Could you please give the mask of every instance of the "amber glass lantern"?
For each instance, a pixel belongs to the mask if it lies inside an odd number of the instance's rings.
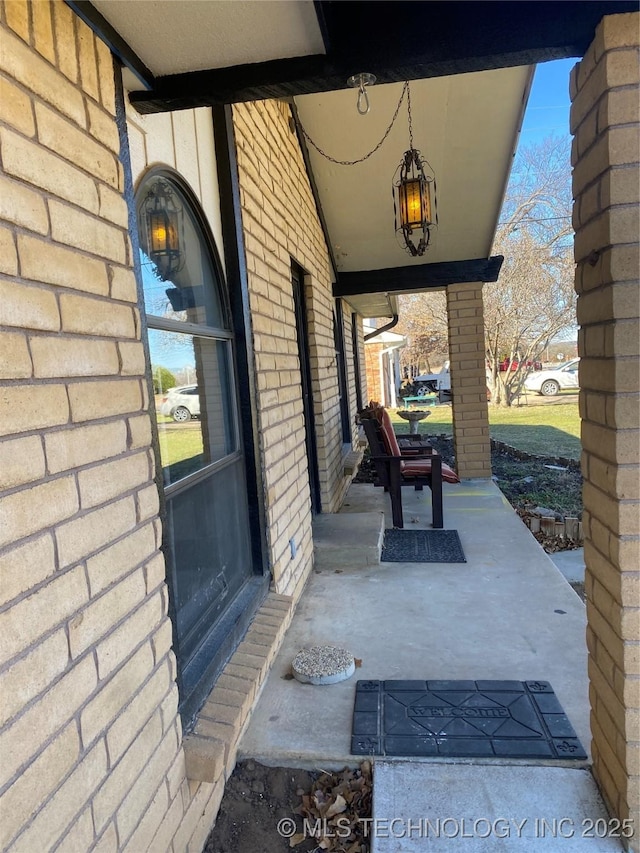
[[[182,222],[183,211],[173,191],[165,181],[158,179],[152,186],[143,204],[142,211],[145,221],[146,252],[156,267],[158,274],[162,280],[168,280],[180,270],[184,263],[184,256],[181,248],[183,227]]]
[[[434,182],[433,176],[427,177],[424,170],[424,164],[417,150],[410,148],[403,156],[394,180],[394,193],[396,200],[396,231],[401,235],[407,249],[413,256],[422,256],[429,244],[431,227],[435,224],[432,215],[431,193],[430,184]],[[414,232],[418,239],[417,246],[414,240]]]

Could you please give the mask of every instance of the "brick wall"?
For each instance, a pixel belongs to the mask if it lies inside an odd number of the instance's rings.
[[[342,447],[333,328],[333,303],[327,250],[295,133],[290,126],[288,106],[269,101],[234,106],[234,117],[249,284],[253,340],[258,388],[258,402],[271,568],[277,592],[292,594],[305,578],[311,564],[312,550],[307,462],[296,331],[291,279],[291,259],[295,260],[306,272],[304,284],[307,307],[310,357],[323,512],[337,510],[348,481],[342,473]],[[289,539],[294,539],[298,551],[292,560]]]
[[[366,398],[363,398],[365,405],[370,400],[374,400],[378,402],[384,403],[384,394],[382,388],[380,373],[380,354],[384,348],[384,344],[380,343],[371,342],[364,345],[364,361],[366,377]]]
[[[136,286],[132,270],[115,113],[114,69],[110,53],[63,2],[0,3],[0,353],[0,756],[0,849],[16,851],[63,849],[70,851],[201,851],[235,761],[238,740],[292,614],[292,600],[271,593],[211,693],[195,732],[184,743],[179,719],[161,537]],[[201,144],[211,133],[200,112],[168,124],[182,128],[170,142],[175,157],[190,147],[196,127],[200,165],[214,163],[213,149]],[[131,134],[155,162],[166,140],[155,134]],[[216,206],[203,165],[198,187],[215,223]]]
[[[365,350],[363,318],[356,314],[355,322],[356,322],[357,347],[359,370],[359,377],[363,407],[369,401],[369,394],[367,385],[368,381],[368,373],[366,363],[366,354]]]
[[[462,478],[490,478],[491,468],[488,410],[486,395],[486,379],[482,283],[452,285],[446,288],[448,321],[450,370],[453,399],[453,427],[457,473]]]
[[[604,17],[583,60],[573,70],[571,80],[571,109],[576,274],[578,301],[581,418],[587,610],[592,739],[594,773],[612,813],[623,820],[640,812],[640,589],[638,569],[640,562],[640,290],[638,282],[639,256],[639,150],[640,14]],[[639,850],[640,840],[637,824],[634,845]]]
[[[351,426],[352,435],[355,435],[355,421],[357,409],[356,380],[357,382],[355,369],[353,335],[352,310],[348,303],[341,299],[343,333],[344,337],[344,353],[346,377],[348,396],[349,417]]]
[[[16,850],[52,849],[62,837],[67,850],[143,850],[157,827],[169,795],[167,778],[181,757],[171,636],[158,520],[139,317],[131,258],[115,110],[112,55],[64,3],[12,1],[1,5],[0,108],[2,278],[0,282],[0,436],[0,573],[1,713],[0,847]]]

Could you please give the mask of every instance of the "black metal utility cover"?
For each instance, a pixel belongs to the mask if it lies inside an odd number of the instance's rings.
[[[352,754],[424,757],[569,759],[584,760],[587,756],[551,685],[544,681],[525,681],[372,680],[357,682],[352,731]]]

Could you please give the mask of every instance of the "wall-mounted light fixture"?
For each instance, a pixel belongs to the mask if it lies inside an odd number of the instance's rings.
[[[146,233],[146,248],[149,257],[156,267],[161,280],[168,280],[184,266],[183,234],[183,210],[173,190],[165,180],[158,179],[153,184],[142,206]]]
[[[396,232],[401,234],[407,249],[412,256],[422,256],[429,245],[432,227],[437,224],[437,213],[433,214],[430,184],[434,184],[434,206],[437,210],[435,198],[435,176],[431,173],[427,175],[424,168],[428,163],[421,157],[420,152],[413,147],[413,138],[410,93],[407,82],[407,97],[410,145],[394,175],[393,185],[394,189],[395,225]],[[417,246],[414,240],[414,234],[419,236]]]

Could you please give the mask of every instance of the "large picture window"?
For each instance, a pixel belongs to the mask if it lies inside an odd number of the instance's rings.
[[[234,364],[233,337],[223,277],[212,239],[196,201],[178,177],[162,170],[148,173],[136,195],[144,298],[154,390],[160,462],[165,502],[164,544],[170,575],[172,614],[174,619],[182,714],[186,722],[193,716],[216,674],[212,661],[216,655],[221,620],[252,575],[252,568],[244,460],[241,448]]]

